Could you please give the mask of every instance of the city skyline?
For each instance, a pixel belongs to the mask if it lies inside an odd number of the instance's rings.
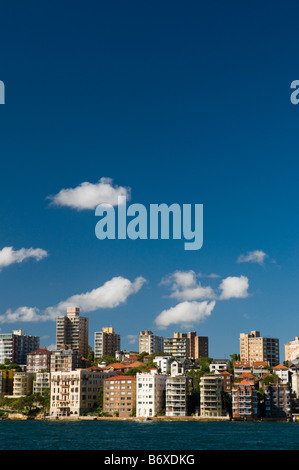
[[[183,10],[179,2],[166,2],[158,7],[132,2],[130,9],[120,2],[95,5],[89,11],[75,0],[71,11],[64,5],[25,5],[19,2],[17,15],[8,4],[2,7],[3,17],[8,18],[0,32],[2,51],[0,79],[5,85],[5,104],[0,106],[1,183],[0,188],[0,334],[21,328],[29,335],[40,336],[42,347],[55,345],[57,315],[65,315],[68,307],[79,307],[82,315],[89,318],[89,344],[93,347],[93,332],[112,326],[121,336],[121,348],[136,350],[140,331],[148,329],[161,336],[172,337],[174,332],[196,331],[198,336],[208,336],[210,357],[225,358],[239,351],[239,334],[257,330],[264,336],[279,339],[281,361],[284,356],[283,346],[297,336],[298,284],[297,152],[298,107],[290,102],[291,83],[299,77],[295,60],[296,19],[271,4],[272,15],[268,22],[268,4],[259,5],[259,13],[243,5],[191,5]],[[203,205],[203,245],[199,250],[184,251],[184,239],[121,239],[99,240],[96,236],[96,206],[105,202],[115,206],[118,196],[126,196],[130,204]]]

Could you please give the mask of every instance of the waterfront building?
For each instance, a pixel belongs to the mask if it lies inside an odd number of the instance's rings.
[[[88,369],[79,369],[68,372],[55,372],[51,373],[51,394],[50,417],[64,417],[68,416],[77,417],[96,410],[99,404],[99,394],[107,374],[101,369],[96,367],[92,367]]]
[[[291,390],[289,385],[278,383],[276,384],[270,384],[264,387],[264,399],[265,413],[265,417],[278,418],[290,418],[292,413],[291,404]]]
[[[228,369],[230,365],[230,361],[225,359],[213,359],[210,364],[209,367],[211,373],[220,374]]]
[[[108,414],[114,416],[118,416],[124,418],[128,417],[133,416],[133,411],[136,405],[136,377],[122,375],[124,376],[117,376],[108,378],[104,380],[103,401],[103,411]]]
[[[7,395],[12,395],[13,393],[13,379],[15,371],[15,369],[1,369],[0,372],[0,394]]]
[[[261,337],[259,331],[251,331],[251,334],[240,333],[240,361],[249,361],[252,366],[254,361],[262,361],[269,362],[270,367],[273,367],[279,364],[279,339],[275,338],[271,338]]]
[[[167,376],[163,374],[159,374],[156,369],[152,369],[148,372],[136,373],[136,417],[153,417],[163,409],[165,405],[165,392],[166,382]]]
[[[295,370],[291,373],[291,389],[297,400],[299,400],[299,369]]]
[[[79,356],[80,356],[86,359],[88,355],[88,323],[89,319],[84,317],[80,316],[80,309],[71,307],[67,309],[67,316],[58,316],[56,320],[56,350],[62,350],[71,349],[78,352]]]
[[[104,327],[101,332],[94,332],[94,354],[95,358],[99,358],[105,355],[111,356],[115,356],[116,352],[120,350],[120,335],[115,333],[114,328],[110,327]]]
[[[146,331],[141,331],[139,337],[139,354],[146,352],[150,355],[152,354],[159,353],[163,352],[163,337],[155,335],[154,334],[153,332],[149,330],[144,330]]]
[[[231,393],[234,376],[230,373],[227,371],[223,371],[220,375],[222,378],[222,388],[224,392]]]
[[[223,380],[220,375],[211,374],[207,374],[200,378],[200,415],[204,417],[213,417],[222,416],[223,412],[222,407],[222,400]]]
[[[166,381],[166,416],[178,417],[187,415],[187,402],[189,379],[184,375],[178,375],[176,376],[167,376]]]
[[[45,391],[49,389],[50,389],[51,383],[50,378],[51,380],[51,374],[48,372],[37,372],[33,381],[33,393],[36,394],[44,395]]]
[[[237,419],[248,420],[256,419],[258,414],[258,410],[257,391],[254,385],[243,379],[240,383],[235,383],[232,388],[232,415],[233,419]]]
[[[13,379],[13,396],[18,397],[24,396],[28,394],[32,394],[33,390],[33,382],[35,374],[33,373],[21,372],[17,372],[17,370],[14,374]]]
[[[36,336],[26,335],[24,331],[20,329],[18,330],[14,330],[13,333],[7,334],[0,334],[0,364],[4,364],[7,359],[11,363],[22,365],[26,365],[27,359],[27,354],[39,348],[40,338]]]
[[[38,349],[27,354],[27,358],[26,371],[35,373],[41,371],[50,372],[51,360],[52,351],[47,350],[47,348],[43,347],[38,348]]]

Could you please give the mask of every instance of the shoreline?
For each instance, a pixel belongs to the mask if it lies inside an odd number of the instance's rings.
[[[229,417],[210,417],[192,416],[172,417],[168,416],[152,417],[129,417],[125,418],[119,417],[84,416],[74,417],[48,417],[50,416],[42,417],[30,417],[18,414],[10,414],[9,416],[1,418],[1,421],[37,421],[60,422],[64,421],[67,422],[90,421],[95,421],[136,422],[148,422],[152,421],[157,422],[242,422],[247,423],[270,422],[296,422],[292,419],[262,418],[251,420],[247,420],[236,419]]]

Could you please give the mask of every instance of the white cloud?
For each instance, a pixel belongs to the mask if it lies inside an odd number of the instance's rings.
[[[44,249],[36,248],[37,249],[31,248],[27,249],[23,248],[16,250],[12,247],[4,247],[0,252],[0,271],[5,267],[15,263],[21,263],[26,260],[33,257],[36,261],[40,261],[48,255],[47,251],[43,250]]]
[[[82,313],[92,312],[99,309],[114,308],[126,302],[129,296],[138,292],[146,281],[143,277],[138,277],[132,282],[124,277],[115,277],[101,286],[88,292],[72,296],[54,306],[49,307],[44,310],[40,310],[35,307],[32,308],[24,306],[19,308],[14,311],[10,309],[6,311],[4,315],[0,315],[0,323],[26,322],[55,320],[58,315],[64,315],[68,307],[79,307]]]
[[[220,290],[222,291],[219,298],[221,300],[227,300],[231,298],[244,298],[248,297],[249,282],[247,277],[241,275],[240,277],[233,277],[233,276],[223,279],[219,287]]]
[[[245,255],[243,254],[238,257],[237,262],[238,263],[244,263],[248,262],[255,263],[262,265],[263,265],[264,261],[268,256],[264,251],[260,250],[254,250],[256,251],[247,252],[247,254]]]
[[[197,275],[193,270],[185,271],[180,271],[178,270],[168,276],[162,280],[161,284],[169,285],[172,292],[170,295],[171,298],[175,298],[179,300],[198,300],[211,299],[215,298],[215,294],[213,289],[209,286],[202,286],[200,282],[197,279]]]
[[[167,328],[171,324],[178,324],[184,326],[190,326],[201,321],[203,321],[208,317],[209,317],[215,305],[216,301],[209,302],[205,301],[201,302],[193,301],[185,301],[169,309],[163,311],[156,317],[155,322],[160,329]]]
[[[125,196],[129,201],[131,192],[130,188],[127,188],[119,186],[112,186],[113,180],[109,178],[102,178],[95,184],[84,182],[74,188],[62,189],[57,195],[47,197],[51,200],[52,205],[68,207],[79,210],[85,210],[83,209],[91,210],[95,209],[98,204],[106,203],[115,206],[118,204],[118,196]]]
[[[129,344],[135,344],[137,341],[138,336],[137,335],[133,335],[129,334],[128,336],[127,334],[127,337]]]

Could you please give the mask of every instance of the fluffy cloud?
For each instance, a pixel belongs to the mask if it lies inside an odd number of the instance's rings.
[[[263,265],[264,261],[268,256],[266,253],[261,250],[254,250],[256,251],[247,252],[247,254],[245,255],[243,254],[238,257],[237,262],[238,263],[244,263],[248,262],[255,263],[262,265]]]
[[[39,248],[34,249],[33,247],[28,249],[22,248],[18,250],[14,250],[13,247],[4,247],[0,252],[0,271],[5,267],[15,263],[21,263],[26,260],[33,257],[36,261],[40,261],[48,255],[47,251]]]
[[[172,292],[170,296],[171,298],[175,298],[179,300],[195,300],[212,299],[216,296],[213,290],[210,286],[203,287],[197,279],[196,273],[192,270],[186,271],[180,271],[178,270],[173,273],[162,280],[162,284],[169,285],[170,289]]]
[[[190,326],[194,324],[204,320],[209,317],[215,305],[215,301],[210,302],[206,301],[201,302],[193,301],[185,301],[169,309],[163,311],[156,317],[155,322],[159,329],[167,328],[171,324],[178,324],[184,326]]]
[[[114,308],[124,303],[130,295],[135,294],[140,290],[146,281],[143,277],[138,277],[132,282],[124,277],[115,277],[101,286],[88,292],[72,296],[54,306],[49,307],[44,310],[40,310],[34,306],[33,308],[24,306],[13,311],[9,309],[4,315],[0,315],[0,323],[26,322],[55,320],[58,315],[65,315],[67,307],[79,307],[82,313],[92,312],[98,309]]]
[[[125,196],[129,201],[131,192],[130,188],[127,188],[119,186],[112,186],[113,180],[109,178],[102,178],[95,184],[84,182],[75,188],[63,189],[57,194],[53,196],[49,196],[52,205],[69,207],[74,209],[81,210],[87,209],[88,210],[93,210],[98,204],[105,203],[115,206],[118,204],[118,196]]]
[[[219,287],[220,290],[222,291],[219,298],[221,300],[227,300],[231,298],[244,298],[248,297],[249,282],[247,277],[241,275],[240,277],[233,277],[233,276],[223,279]]]

